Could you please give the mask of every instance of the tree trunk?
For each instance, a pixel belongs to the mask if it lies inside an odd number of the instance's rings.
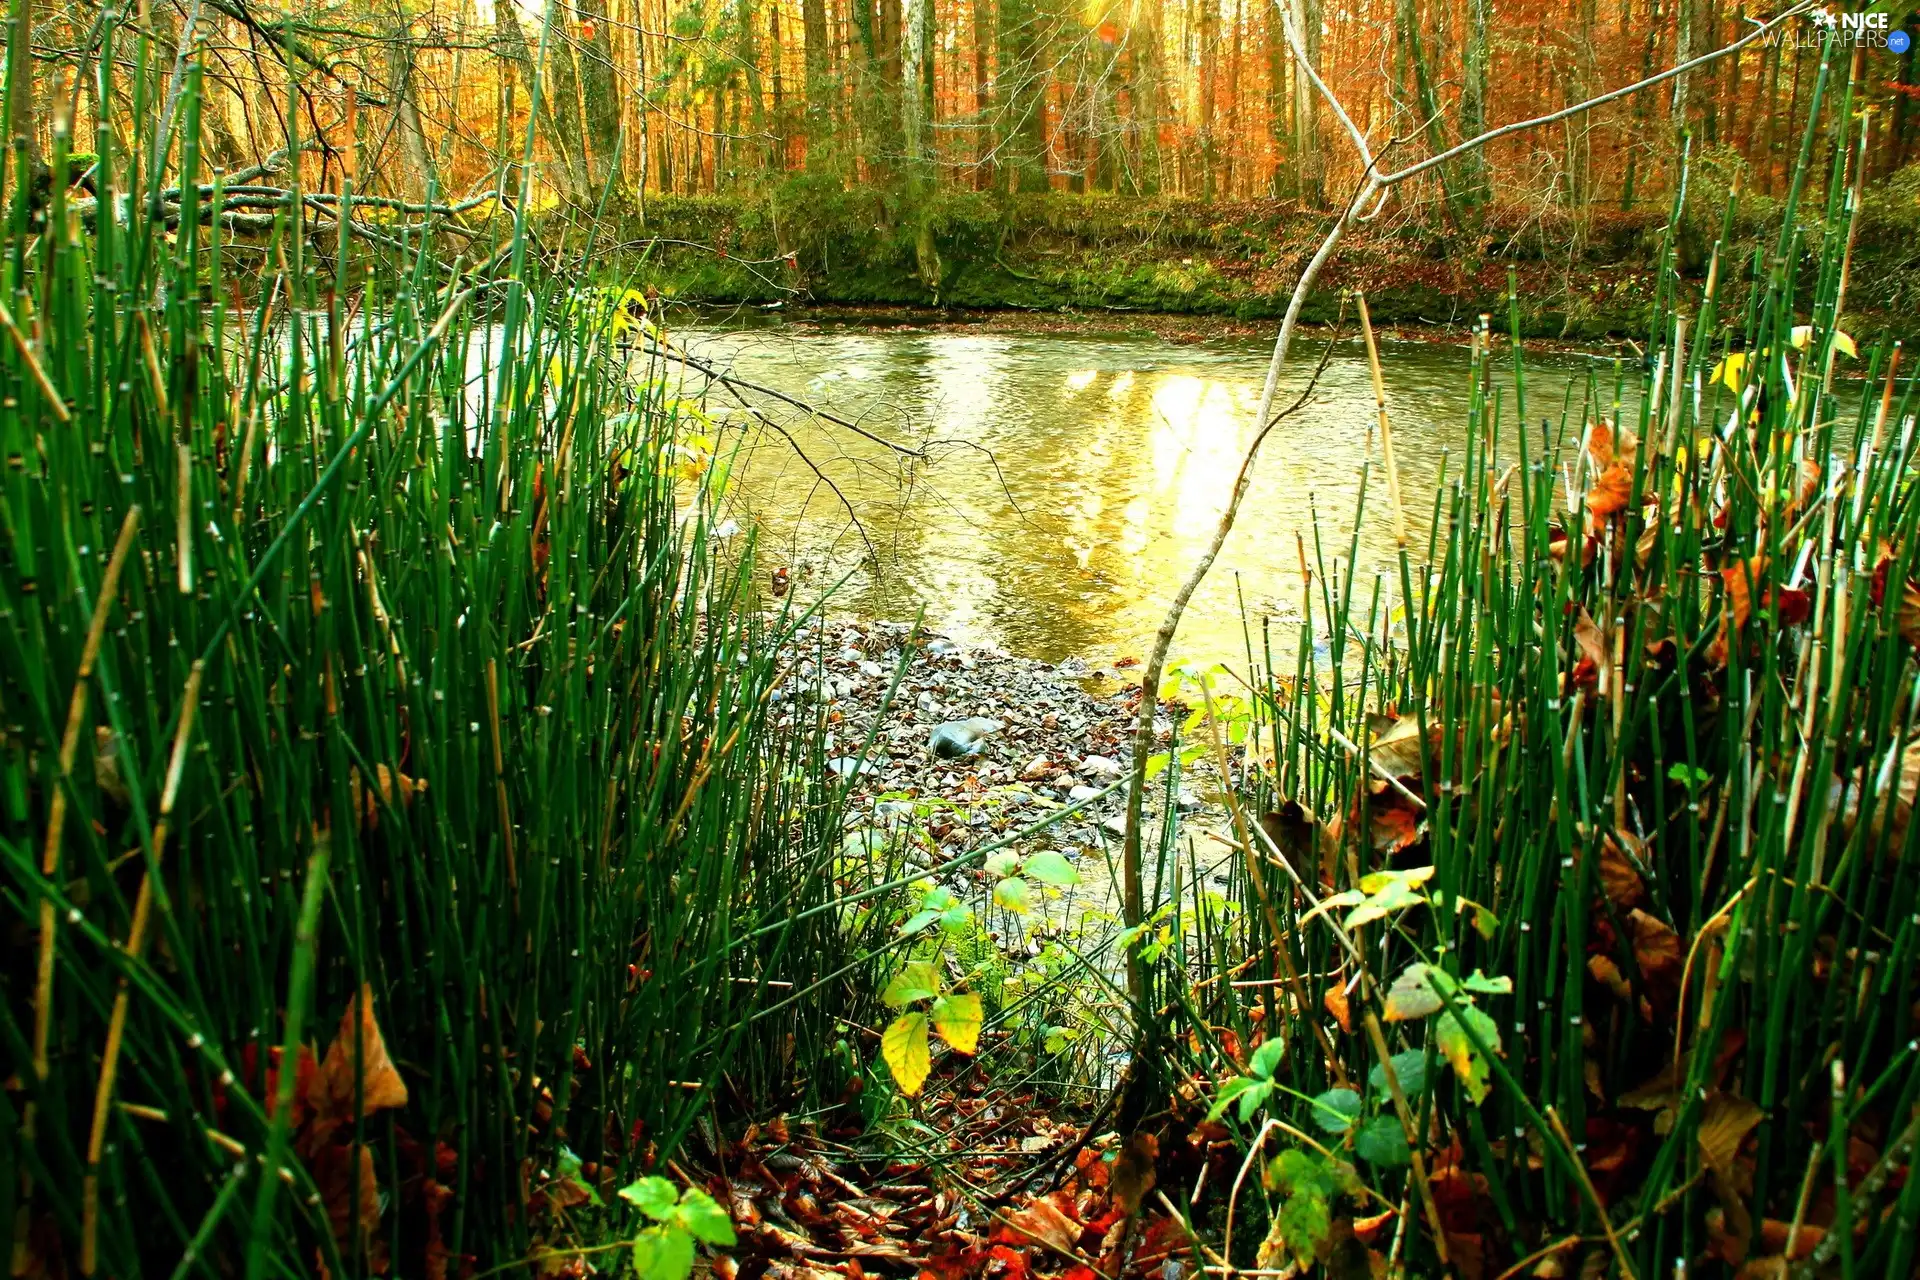
[[[994,153],[996,140],[992,119],[993,103],[990,54],[995,41],[994,26],[996,13],[993,0],[973,0],[970,7],[972,20],[974,105],[976,117],[974,186],[979,190],[991,190],[995,185]]]
[[[1399,0],[1399,22],[1414,89],[1414,110],[1424,123],[1429,148],[1435,155],[1446,150],[1446,138],[1434,83],[1419,33],[1420,23],[1417,0]],[[1445,208],[1457,225],[1463,221],[1457,207],[1454,180],[1445,165],[1434,171],[1441,187]]]
[[[1297,166],[1296,189],[1301,199],[1311,207],[1320,208],[1326,204],[1324,164],[1317,132],[1318,94],[1309,77],[1295,70],[1290,72],[1293,86],[1293,133]],[[1302,29],[1303,44],[1308,63],[1318,72],[1320,68],[1322,47],[1322,0],[1291,0],[1296,20]]]
[[[1473,138],[1484,132],[1487,126],[1488,76],[1488,23],[1490,0],[1467,0],[1467,36],[1463,51],[1463,83],[1460,100],[1460,138]],[[1461,204],[1467,207],[1478,207],[1485,204],[1488,196],[1487,156],[1483,147],[1462,157],[1457,177]],[[1543,60],[1534,59],[1536,69]]]
[[[809,169],[819,168],[828,159],[834,89],[830,81],[830,52],[825,0],[803,0],[802,11],[804,45],[807,163]],[[868,0],[855,0],[864,8]]]
[[[614,73],[611,25],[608,20],[608,0],[576,0],[575,12],[579,22],[577,54],[579,69],[586,172],[590,200],[598,201],[611,184],[608,204],[616,206],[624,202],[625,194],[616,166],[620,146],[621,124],[619,96]]]
[[[780,22],[780,5],[777,1],[768,7],[769,31],[768,63],[770,70],[770,89],[772,101],[772,139],[770,144],[771,166],[775,172],[784,172],[789,166],[788,146],[789,124],[786,114],[783,73],[784,51]]]
[[[1291,65],[1278,7],[1267,8],[1263,19],[1267,80],[1265,103],[1267,115],[1266,128],[1269,146],[1268,194],[1276,199],[1285,193],[1284,161],[1291,158],[1293,149],[1288,143],[1288,74]],[[1293,193],[1298,194],[1297,184]]]
[[[1211,202],[1216,196],[1215,118],[1217,83],[1218,0],[1199,0],[1198,18],[1199,96],[1198,137],[1200,156],[1202,198]]]
[[[1047,124],[1045,71],[1040,60],[1039,12],[1033,0],[1002,0],[1000,8],[1000,70],[996,82],[1005,110],[1006,156],[1014,171],[1016,188],[1022,192],[1047,190]]]

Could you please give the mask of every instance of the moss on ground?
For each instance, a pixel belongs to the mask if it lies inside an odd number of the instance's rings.
[[[1287,201],[1215,202],[1056,193],[1017,196],[945,190],[911,205],[896,195],[799,176],[761,196],[653,197],[620,228],[623,248],[609,258],[610,268],[685,301],[1172,313],[1259,320],[1281,316],[1297,271],[1325,229],[1327,215]],[[1517,286],[1522,331],[1529,337],[1581,339],[1645,335],[1667,219],[1665,209],[1593,212],[1581,220],[1560,212],[1495,208],[1469,232],[1405,216],[1358,229],[1326,271],[1304,317],[1321,323],[1337,319],[1348,291],[1365,289],[1374,319],[1383,324],[1462,323],[1488,311],[1504,321],[1510,277]],[[1852,323],[1868,332],[1909,310],[1920,293],[1920,274],[1906,249],[1920,229],[1920,172],[1902,173],[1868,194],[1856,256],[1852,299],[1865,314]],[[1708,167],[1678,231],[1679,261],[1697,291],[1718,228],[1725,187]],[[1729,292],[1740,293],[1757,251],[1772,252],[1761,228],[1778,225],[1778,201],[1747,196],[1736,219]],[[1816,232],[1821,200],[1803,223]]]

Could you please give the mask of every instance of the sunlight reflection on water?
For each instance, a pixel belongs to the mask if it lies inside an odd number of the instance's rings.
[[[1210,537],[1233,486],[1265,370],[1266,345],[1242,340],[1183,344],[1153,338],[789,327],[674,334],[690,352],[750,379],[814,401],[902,443],[967,442],[936,447],[934,465],[915,467],[844,429],[784,413],[777,417],[840,494],[836,494],[774,434],[750,432],[735,493],[761,527],[764,559],[793,566],[801,591],[816,594],[849,575],[834,597],[838,610],[907,619],[924,606],[929,625],[964,639],[1053,660],[1076,654],[1096,661],[1145,652],[1178,585]],[[1236,531],[1188,613],[1176,654],[1212,660],[1244,655],[1238,592],[1252,617],[1276,618],[1275,645],[1289,649],[1299,616],[1301,549],[1314,562],[1316,515],[1325,570],[1350,554],[1364,462],[1373,463],[1357,551],[1363,570],[1386,567],[1392,548],[1370,379],[1363,350],[1356,341],[1337,349],[1311,406],[1278,426],[1266,445]],[[1467,348],[1402,342],[1382,349],[1407,517],[1422,544],[1446,456],[1457,478],[1468,423]],[[1616,372],[1612,358],[1528,355],[1526,455],[1540,453],[1543,416],[1577,434],[1590,381],[1599,405],[1612,405]],[[1520,459],[1510,360],[1496,364],[1504,462]],[[1311,334],[1297,345],[1276,404],[1297,398],[1320,351]],[[880,563],[875,573],[846,507],[851,504]]]

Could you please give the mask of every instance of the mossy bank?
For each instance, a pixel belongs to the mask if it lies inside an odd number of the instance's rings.
[[[1282,314],[1301,265],[1325,231],[1328,214],[1287,201],[1226,202],[1054,193],[1022,195],[940,191],[921,201],[800,176],[757,196],[654,196],[613,225],[618,247],[601,256],[613,269],[682,301],[1187,314],[1262,321]],[[1665,205],[1573,215],[1494,206],[1468,227],[1402,210],[1355,230],[1327,269],[1303,316],[1310,322],[1334,322],[1349,290],[1365,289],[1374,319],[1384,324],[1463,324],[1485,311],[1505,318],[1510,281],[1516,287],[1522,331],[1528,337],[1578,339],[1644,336],[1657,285],[1656,261],[1669,230]],[[1856,327],[1871,331],[1900,319],[1920,293],[1920,271],[1906,249],[1920,229],[1920,173],[1909,169],[1869,191],[1864,203],[1848,305]],[[1705,276],[1726,183],[1711,170],[1695,174],[1699,195],[1675,233],[1679,269],[1696,291]],[[1737,293],[1779,215],[1778,200],[1743,195],[1722,276]]]

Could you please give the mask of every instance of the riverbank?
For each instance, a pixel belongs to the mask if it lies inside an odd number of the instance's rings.
[[[784,653],[790,675],[774,690],[779,724],[821,720],[825,770],[847,781],[853,832],[875,827],[904,842],[905,857],[916,866],[931,867],[994,835],[1028,827],[1069,804],[1086,806],[1019,850],[1058,852],[1078,869],[1082,896],[1110,906],[1119,900],[1114,874],[1124,830],[1125,779],[1139,699],[1139,659],[1124,656],[1098,665],[1076,657],[1052,663],[985,646],[969,646],[910,624],[833,618],[807,626]],[[1183,814],[1219,807],[1217,771],[1206,761],[1194,762],[1172,796]],[[978,755],[943,758],[930,748],[941,726],[969,722],[983,730]],[[1162,818],[1168,798],[1164,776],[1147,789],[1148,830]],[[1157,750],[1169,747],[1175,726],[1169,715],[1156,716]]]
[[[897,307],[1113,316],[1190,316],[1243,323],[1275,321],[1286,309],[1292,284],[1326,229],[1328,214],[1290,201],[1213,202],[1052,193],[1016,196],[944,190],[910,207],[888,194],[796,177],[760,196],[650,196],[641,210],[596,231],[596,255],[610,270],[680,301],[787,307]],[[1660,278],[1656,266],[1670,235],[1665,205],[1568,213],[1530,208],[1490,208],[1467,229],[1402,206],[1352,231],[1305,307],[1302,319],[1321,324],[1340,321],[1351,290],[1365,290],[1376,324],[1426,327],[1470,324],[1487,312],[1504,331],[1513,296],[1523,337],[1569,341],[1644,338]],[[1855,250],[1848,310],[1856,333],[1902,326],[1920,291],[1920,270],[1903,250],[1920,228],[1920,177],[1901,173],[1866,194]],[[1725,186],[1704,170],[1672,239],[1682,294],[1701,290],[1725,202]],[[1740,199],[1721,273],[1722,302],[1736,306],[1753,262],[1771,251],[1778,201],[1746,194]]]

